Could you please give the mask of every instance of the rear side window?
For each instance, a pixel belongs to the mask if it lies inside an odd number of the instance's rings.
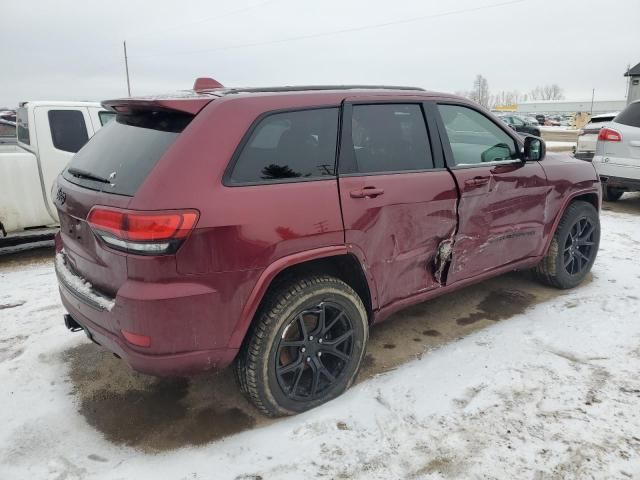
[[[78,110],[49,110],[48,116],[53,144],[55,148],[64,151],[74,153],[78,152],[88,140],[88,135],[83,113]]]
[[[17,124],[17,135],[18,141],[28,145],[30,144],[30,140],[28,118],[28,112],[26,108],[22,107],[17,110],[17,114],[16,118]]]
[[[456,105],[438,105],[439,110],[446,130],[456,166],[462,165],[467,166],[489,162],[506,161],[518,158],[515,140],[505,132],[486,116],[470,108]]]
[[[254,129],[236,161],[229,179],[230,184],[248,184],[316,179],[335,176],[335,160],[339,110],[335,108],[323,108],[270,114],[261,120]]]
[[[420,105],[412,104],[377,104],[375,105],[354,105],[351,123],[353,154],[352,160],[345,156],[340,170],[344,173],[375,173],[422,170],[433,168],[433,162],[424,117]]]
[[[116,114],[115,112],[107,111],[101,111],[98,113],[101,126],[102,126],[115,119]]]
[[[133,195],[160,159],[193,117],[191,115],[174,112],[151,112],[147,111],[126,115],[117,115],[114,121],[110,121],[95,134],[91,139],[73,158],[62,175],[69,181],[92,189],[124,195]]]
[[[636,102],[629,105],[619,114],[615,117],[614,122],[634,127],[640,127],[640,102]]]

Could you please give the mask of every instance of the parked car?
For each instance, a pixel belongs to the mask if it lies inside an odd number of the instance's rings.
[[[598,135],[602,127],[607,125],[611,121],[612,121],[619,112],[614,113],[610,113],[593,116],[590,120],[578,133],[577,142],[574,153],[575,158],[587,161],[592,161],[595,152]]]
[[[89,338],[129,363],[137,371],[155,375],[185,375],[234,364],[241,388],[260,411],[273,416],[299,413],[336,397],[352,384],[365,354],[370,325],[381,322],[400,309],[508,271],[532,268],[542,282],[558,288],[573,288],[583,280],[595,260],[600,236],[600,185],[593,165],[561,155],[545,153],[545,143],[537,137],[522,138],[492,114],[467,99],[405,87],[333,87],[202,89],[176,97],[120,99],[102,103],[118,115],[81,149],[58,178],[53,191],[62,227],[56,239],[56,267],[67,328],[85,331]]]
[[[58,224],[58,218],[51,194],[51,187],[56,177],[72,157],[100,127],[107,118],[115,116],[114,112],[108,112],[97,103],[79,102],[52,102],[41,101],[23,103],[17,112],[16,143],[0,145],[0,237],[30,229],[43,226],[54,226]],[[0,238],[0,246],[5,242]]]
[[[16,123],[11,121],[0,118],[0,144],[15,144],[17,140],[16,139]]]
[[[640,191],[640,101],[636,101],[630,104],[609,123],[599,130],[593,162],[602,182],[605,201],[617,201],[626,192]]]
[[[519,116],[513,115],[504,115],[499,117],[509,126],[513,129],[519,133],[527,135],[532,135],[540,137],[541,135],[540,129],[535,125],[530,122]]]

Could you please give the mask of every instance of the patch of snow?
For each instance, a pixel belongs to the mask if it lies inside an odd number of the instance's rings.
[[[115,305],[115,301],[97,293],[90,282],[70,270],[66,264],[64,253],[63,249],[62,251],[56,254],[55,263],[56,271],[66,285],[66,286],[94,302],[101,307],[110,312]]]

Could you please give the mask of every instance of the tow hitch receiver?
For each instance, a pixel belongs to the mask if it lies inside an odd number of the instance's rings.
[[[75,321],[72,316],[68,314],[64,314],[64,321],[66,328],[72,332],[77,332],[83,330],[84,330],[82,326]]]

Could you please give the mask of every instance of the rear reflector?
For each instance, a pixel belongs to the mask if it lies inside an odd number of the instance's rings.
[[[615,130],[609,128],[604,127],[600,131],[598,135],[598,141],[611,142],[618,142],[622,141],[622,137],[620,133]]]
[[[188,210],[157,212],[128,211],[107,207],[95,206],[89,213],[87,220],[92,229],[107,245],[120,250],[149,255],[173,253],[194,228],[197,222],[199,214],[196,210]]]
[[[121,330],[122,333],[126,341],[131,344],[142,347],[149,347],[151,344],[151,339],[149,336],[138,334],[133,333],[125,330]]]

